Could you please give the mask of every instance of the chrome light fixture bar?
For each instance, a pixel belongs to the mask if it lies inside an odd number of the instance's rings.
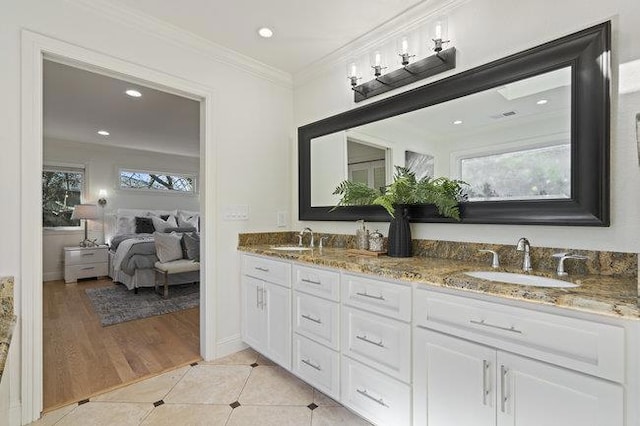
[[[400,55],[404,66],[401,68],[382,75],[377,75],[377,71],[374,67],[377,76],[372,80],[368,81],[359,85],[357,83],[360,78],[357,74],[352,72],[349,76],[354,94],[354,102],[360,102],[386,92],[438,74],[456,67],[456,51],[455,46],[444,50],[438,51],[433,55],[411,63],[408,62],[410,57],[409,52],[404,52],[406,59],[401,52]],[[444,41],[440,40],[440,50]],[[438,47],[438,43],[436,43],[436,50]]]

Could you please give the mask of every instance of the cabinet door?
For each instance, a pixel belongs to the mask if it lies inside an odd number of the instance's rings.
[[[498,364],[498,426],[623,426],[623,391],[621,386],[607,381],[548,364],[499,351],[497,356]]]
[[[416,328],[414,336],[414,425],[427,426],[494,426],[496,421],[495,404],[496,399],[495,372],[496,353],[495,349],[422,328]]]
[[[265,316],[266,318],[264,291],[264,283],[257,279],[247,276],[242,276],[242,313],[243,317],[242,326],[242,334],[244,342],[256,350],[261,352],[266,350],[266,340],[265,335],[266,327]]]
[[[290,289],[269,283],[264,283],[264,302],[266,305],[266,339],[267,344],[266,353],[272,360],[288,370],[291,370],[291,305],[291,293]]]

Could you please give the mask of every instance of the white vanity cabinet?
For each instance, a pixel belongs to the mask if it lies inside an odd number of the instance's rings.
[[[340,276],[339,272],[293,264],[294,305],[293,310],[293,372],[306,381],[332,398],[339,399],[340,395],[340,307],[339,302]]]
[[[624,342],[624,328],[502,305],[462,297],[417,290],[415,295],[416,323],[414,338],[413,405],[414,425],[443,426],[454,425],[465,426],[538,426],[611,426],[624,424],[623,389],[622,384],[585,374],[584,369],[601,376],[616,377],[623,366]],[[553,359],[562,364],[571,365],[571,369],[529,358]],[[466,338],[464,339],[429,329],[439,328]],[[569,338],[569,332],[577,333],[577,337]]]
[[[411,326],[409,322],[411,317],[411,286],[399,283],[392,283],[352,274],[343,273],[341,281],[342,302],[341,341],[342,350],[341,385],[341,403],[379,425],[410,424],[411,414]]]
[[[619,319],[528,304],[421,284],[400,282],[308,264],[242,254],[243,338],[245,342],[310,384],[376,425],[431,426],[636,426],[640,417],[637,407],[640,383],[640,367],[637,362],[640,331],[637,321]]]
[[[257,351],[262,353],[276,363],[289,370],[291,369],[291,301],[290,278],[291,265],[287,263],[251,256],[243,256],[242,293],[243,340]]]

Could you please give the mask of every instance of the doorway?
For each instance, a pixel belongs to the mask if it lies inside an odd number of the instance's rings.
[[[43,406],[43,339],[42,242],[42,210],[43,120],[42,114],[43,102],[43,60],[50,60],[110,76],[121,78],[160,90],[197,100],[200,104],[200,206],[203,219],[201,233],[201,257],[207,260],[200,269],[201,290],[200,295],[200,355],[206,360],[215,358],[215,306],[213,298],[216,285],[213,272],[215,268],[215,229],[216,217],[214,185],[215,169],[215,142],[212,135],[212,117],[213,93],[209,88],[135,64],[24,30],[22,40],[22,86],[21,181],[20,185],[22,221],[20,226],[21,238],[20,293],[16,296],[19,309],[20,327],[22,421],[27,423],[39,417]]]

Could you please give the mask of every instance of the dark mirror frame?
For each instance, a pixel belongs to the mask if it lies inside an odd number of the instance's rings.
[[[352,221],[359,219],[382,222],[391,220],[385,210],[378,206],[347,206],[328,212],[333,206],[311,207],[311,140],[315,138],[430,106],[565,67],[572,66],[571,109],[571,199],[461,202],[462,223],[597,226],[609,226],[609,150],[610,128],[610,55],[611,26],[609,21],[599,25],[429,84],[316,122],[298,128],[299,160],[299,220]],[[409,206],[409,214],[411,222],[454,222],[438,216],[432,205]]]

